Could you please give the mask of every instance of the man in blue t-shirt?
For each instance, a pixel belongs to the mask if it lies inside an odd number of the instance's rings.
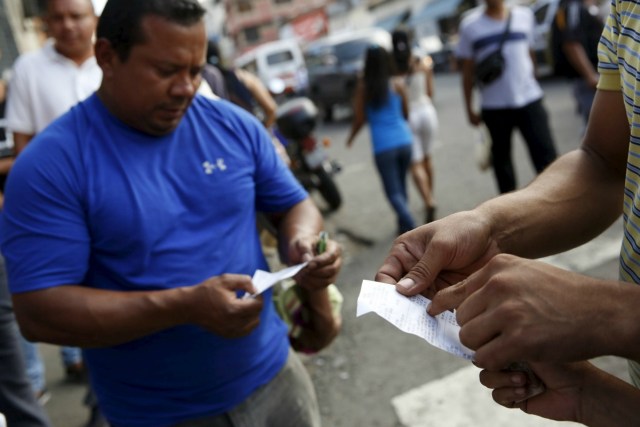
[[[100,407],[113,426],[189,426],[202,425],[257,426],[319,426],[319,415],[312,384],[302,364],[291,350],[285,325],[274,310],[270,290],[255,298],[239,297],[255,290],[250,277],[258,269],[267,269],[256,228],[256,212],[264,212],[276,222],[281,257],[287,264],[309,263],[296,277],[312,314],[324,319],[319,342],[324,346],[334,338],[340,325],[332,318],[327,286],[334,281],[341,265],[340,247],[331,240],[321,255],[314,250],[323,224],[320,213],[276,153],[264,128],[252,116],[227,102],[195,96],[205,58],[206,34],[202,9],[197,0],[109,0],[98,24],[95,54],[104,76],[99,90],[41,132],[19,157],[7,181],[2,241],[17,318],[27,339],[82,347]]]

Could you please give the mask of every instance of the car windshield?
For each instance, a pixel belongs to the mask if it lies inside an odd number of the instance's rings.
[[[372,44],[371,40],[367,39],[361,39],[342,43],[335,46],[335,54],[338,59],[342,62],[346,62],[358,60],[362,59],[365,51]]]
[[[275,52],[268,55],[266,59],[268,65],[276,65],[292,61],[293,59],[293,54],[288,49],[284,51]]]

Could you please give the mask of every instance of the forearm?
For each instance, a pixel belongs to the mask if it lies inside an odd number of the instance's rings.
[[[479,206],[476,210],[490,221],[491,234],[495,239],[502,252],[533,258],[545,256],[575,247],[592,239],[608,227],[621,213],[624,182],[620,179],[614,181],[593,158],[592,154],[580,149],[567,154],[556,161],[530,185],[524,189],[491,200]]]
[[[191,288],[177,288],[168,290],[140,292],[124,292],[100,290],[81,286],[70,285],[56,287],[43,290],[13,295],[14,309],[23,334],[30,340],[46,342],[54,344],[84,347],[100,347],[121,344],[161,330],[188,322],[187,315],[188,311],[187,296],[191,292]]]
[[[335,339],[339,332],[341,327],[341,320],[340,316],[334,316],[328,288],[311,291],[306,290],[305,288],[299,287],[299,295],[304,302],[309,316],[309,323],[307,333],[303,330],[303,334],[299,338],[294,346],[304,350],[318,351],[328,345]]]
[[[14,147],[14,151],[16,155],[20,154],[34,136],[34,135],[25,134],[21,133],[14,132],[13,135]]]
[[[288,211],[283,217],[279,219],[277,224],[278,232],[279,251],[283,262],[288,263],[292,262],[288,258],[290,243],[297,239],[317,235],[322,230],[324,225],[322,216],[312,200],[307,198]]]
[[[591,427],[629,426],[640,424],[640,390],[625,382],[594,367],[585,374],[585,382],[581,390],[582,398],[577,421]]]
[[[584,80],[595,85],[598,79],[598,73],[590,61],[582,45],[578,42],[567,42],[563,44],[563,49],[573,67]]]
[[[473,64],[469,64],[466,60],[463,64],[463,71],[462,82],[463,96],[465,104],[467,115],[469,118],[473,113]]]

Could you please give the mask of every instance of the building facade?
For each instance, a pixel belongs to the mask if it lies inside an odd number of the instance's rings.
[[[226,35],[233,41],[237,53],[245,52],[258,45],[285,37],[296,37],[304,39],[311,39],[319,37],[327,33],[328,23],[326,9],[331,0],[226,0]]]

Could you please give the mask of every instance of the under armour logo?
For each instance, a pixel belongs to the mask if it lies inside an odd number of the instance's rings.
[[[215,164],[208,161],[203,162],[202,165],[203,169],[206,174],[211,174],[216,170],[224,171],[228,168],[227,167],[224,162],[224,158],[218,158]]]

